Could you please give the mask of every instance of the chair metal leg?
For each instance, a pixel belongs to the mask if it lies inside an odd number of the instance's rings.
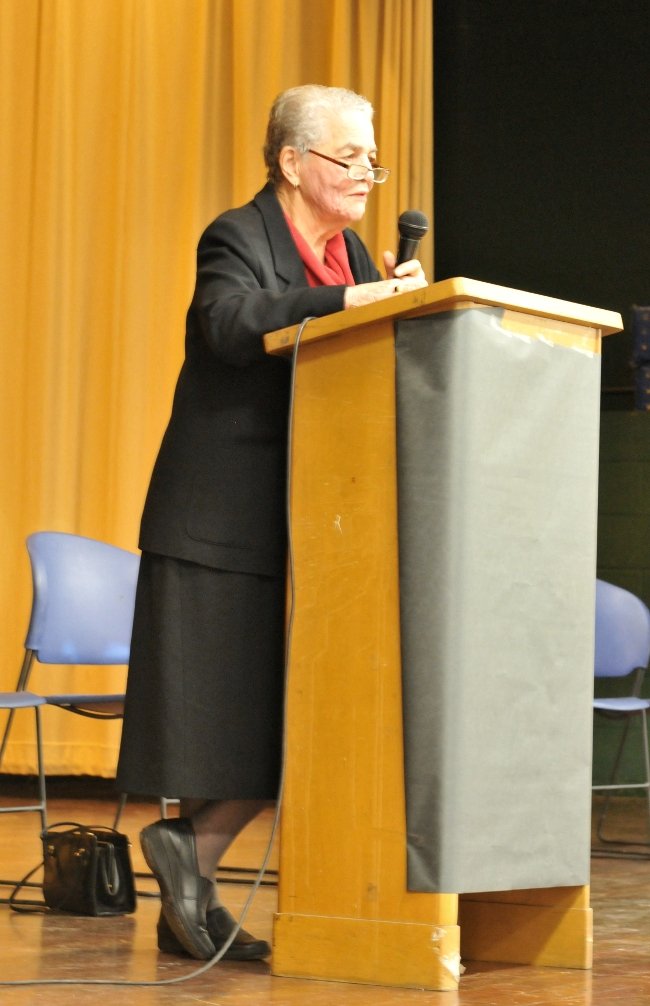
[[[42,832],[47,829],[47,813],[46,790],[40,712],[40,707],[34,706],[35,720],[35,731],[37,763],[38,802],[32,804],[4,806],[0,807],[0,814],[28,812],[39,812]]]
[[[128,798],[128,794],[122,792],[119,796],[118,804],[116,810],[115,816],[112,825],[113,829],[118,830],[119,823]]]
[[[603,831],[604,823],[609,809],[611,797],[611,792],[616,789],[616,781],[618,777],[618,772],[624,750],[627,740],[632,718],[631,716],[626,716],[622,733],[613,765],[609,783],[606,787],[602,787],[606,792],[604,803],[599,816],[597,827],[597,837],[603,844],[614,840],[603,837]]]
[[[648,805],[647,831],[650,837],[650,748],[648,739],[647,722],[645,710],[641,710],[639,715],[644,756],[645,774],[644,781],[639,783],[625,783],[617,784],[618,772],[633,715],[627,715],[624,728],[615,759],[609,784],[594,787],[595,790],[604,790],[606,794],[599,816],[596,831],[599,841],[605,844],[631,845],[646,844],[613,839],[604,837],[603,832],[604,823],[610,806],[611,792],[620,789],[645,789]]]
[[[21,667],[15,689],[18,692],[26,690],[35,655],[33,650],[26,650]],[[15,710],[12,709],[8,711],[8,715],[0,747],[0,767],[1,767],[4,756],[9,734],[12,726]]]
[[[40,706],[34,706],[37,759],[38,791],[39,797],[38,803],[31,805],[4,807],[0,808],[0,813],[12,813],[36,811],[40,814],[42,836],[47,830],[47,814],[46,785],[44,767],[40,710]],[[43,907],[43,900],[21,899],[16,897],[19,889],[26,888],[42,888],[42,882],[35,882],[30,879],[39,869],[40,865],[20,880],[10,880],[2,879],[0,883],[2,887],[8,886],[14,889],[8,897],[0,897],[0,904]]]
[[[117,830],[121,816],[125,807],[129,794],[123,793],[120,795],[116,812],[112,827]],[[166,819],[168,816],[167,810],[170,803],[178,803],[178,800],[170,798],[161,797],[159,802],[161,818]]]
[[[38,764],[38,782],[40,803],[41,833],[47,832],[47,812],[46,789],[43,754],[40,707],[35,707],[37,756]]]
[[[650,839],[650,747],[648,738],[647,723],[647,717],[644,709],[641,716],[645,769],[646,795],[648,806],[648,816],[647,825],[648,835]]]

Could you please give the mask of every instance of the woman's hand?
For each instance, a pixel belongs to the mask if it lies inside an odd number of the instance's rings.
[[[419,281],[413,289],[427,285],[426,277],[419,261],[414,259],[404,262],[397,266],[395,253],[386,250],[383,254],[384,265],[386,273],[389,278],[410,279]]]
[[[392,297],[401,293],[408,292],[427,286],[426,277],[419,261],[414,259],[395,266],[395,256],[391,251],[386,251],[383,256],[386,272],[390,279],[347,287],[344,298],[344,308],[349,308],[361,306]]]

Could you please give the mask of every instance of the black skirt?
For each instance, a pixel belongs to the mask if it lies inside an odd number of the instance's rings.
[[[285,600],[285,579],[218,570],[173,558],[143,553],[138,584],[117,782],[120,792],[183,798],[224,799],[275,799],[278,789],[282,744]]]

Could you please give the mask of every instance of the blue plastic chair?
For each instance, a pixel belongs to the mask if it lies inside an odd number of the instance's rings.
[[[140,555],[100,541],[64,532],[37,532],[28,537],[26,543],[31,565],[33,586],[32,607],[24,654],[15,693],[6,693],[9,713],[0,747],[0,767],[2,762],[15,711],[26,691],[34,663],[66,665],[125,665],[129,661],[131,637]],[[100,693],[70,693],[46,695],[38,702],[97,719],[114,719],[123,717],[124,693]],[[112,827],[117,828],[127,795],[121,794]],[[168,805],[178,801],[173,798],[160,798],[161,815],[166,818]]]
[[[5,692],[5,706],[9,711],[0,749],[1,765],[16,708],[23,702],[35,660],[42,664],[65,664],[118,665],[128,663],[139,560],[138,555],[105,543],[77,535],[58,532],[39,532],[29,536],[26,543],[31,564],[33,586],[32,607],[23,660],[14,694]],[[52,705],[94,718],[122,718],[124,693],[99,693],[46,694],[35,706],[37,713],[41,704]]]
[[[105,543],[77,535],[58,532],[37,532],[26,539],[32,569],[33,595],[31,616],[25,644],[25,654],[16,690],[26,689],[35,659],[42,664],[120,665],[128,663],[139,560],[138,555]],[[124,694],[76,693],[45,696],[49,704],[65,707],[86,715],[114,718],[122,715]]]
[[[648,828],[650,832],[650,759],[647,728],[647,712],[650,707],[650,699],[641,697],[641,690],[650,659],[650,611],[640,598],[620,587],[598,579],[596,586],[595,678],[622,678],[632,675],[630,694],[623,696],[593,698],[594,713],[623,722],[623,730],[613,765],[609,783],[592,786],[594,791],[606,791],[607,795],[598,820],[597,835],[602,842],[616,842],[617,839],[603,837],[603,827],[609,806],[611,791],[641,789],[646,791],[648,811]],[[624,783],[616,781],[631,725],[636,718],[641,728],[644,777],[642,781]]]

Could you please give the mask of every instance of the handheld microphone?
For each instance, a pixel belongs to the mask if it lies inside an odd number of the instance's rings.
[[[398,219],[399,243],[396,262],[396,266],[410,260],[416,256],[420,240],[425,236],[428,230],[428,221],[425,214],[417,210],[407,210],[402,213]]]

